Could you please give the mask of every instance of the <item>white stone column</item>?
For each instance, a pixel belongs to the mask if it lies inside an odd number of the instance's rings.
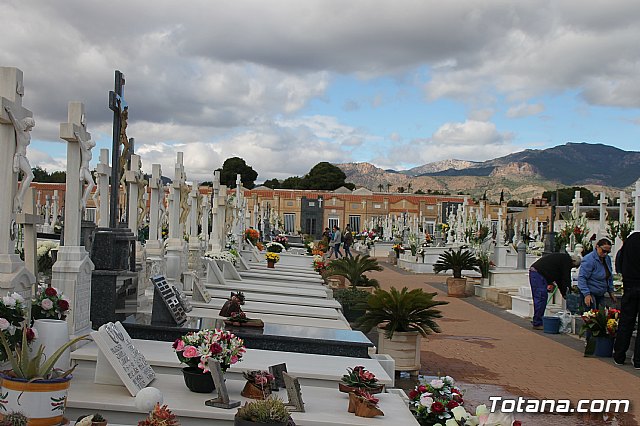
[[[84,247],[80,245],[80,233],[82,202],[82,185],[80,179],[80,169],[81,163],[80,140],[86,141],[90,139],[90,135],[86,130],[84,106],[81,102],[69,102],[68,109],[68,122],[60,124],[60,138],[67,141],[67,164],[65,208],[64,245],[59,248],[57,261],[53,266],[52,285],[62,290],[69,301],[71,312],[67,320],[70,336],[76,336],[87,334],[91,329],[90,315],[91,297],[91,281],[94,265]]]
[[[110,200],[109,195],[109,179],[111,172],[111,168],[109,165],[109,149],[101,149],[100,152],[99,162],[96,169],[97,183],[98,191],[97,197],[98,203],[98,227],[105,228],[109,227],[109,204]]]
[[[16,151],[16,131],[6,108],[10,109],[14,117],[19,120],[32,116],[32,112],[22,107],[22,99],[24,92],[22,71],[16,68],[6,67],[0,67],[0,147],[2,154],[0,158],[0,192],[3,196],[4,202],[0,203],[0,289],[3,293],[15,291],[26,298],[30,297],[31,289],[36,279],[34,275],[25,266],[19,255],[15,253],[15,242],[17,227],[13,225],[14,199],[17,193],[17,179],[18,175],[13,168],[14,155]]]
[[[640,230],[640,179],[637,179],[635,186],[635,191],[633,191],[632,196],[634,200],[635,205],[634,210],[634,230]]]
[[[150,277],[158,275],[165,275],[166,272],[164,258],[164,246],[162,238],[162,223],[160,215],[164,203],[165,193],[161,178],[162,172],[160,164],[152,164],[152,174],[149,182],[150,192],[150,209],[149,238],[145,246],[146,258],[147,284]],[[153,289],[148,287],[146,293],[147,296],[153,297]]]

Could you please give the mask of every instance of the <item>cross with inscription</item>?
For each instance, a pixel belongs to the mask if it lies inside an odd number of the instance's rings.
[[[123,112],[129,109],[124,97],[124,90],[125,80],[124,75],[116,69],[115,74],[115,86],[114,90],[109,92],[109,107],[114,113],[113,124],[112,151],[111,183],[113,188],[110,194],[110,207],[109,226],[115,229],[119,218],[118,199],[119,191],[116,186],[119,184],[120,158],[120,132]]]

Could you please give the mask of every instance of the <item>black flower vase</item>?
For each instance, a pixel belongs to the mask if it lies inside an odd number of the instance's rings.
[[[205,373],[199,367],[184,367],[182,370],[186,386],[190,391],[198,393],[211,393],[216,388],[212,376],[209,372]]]

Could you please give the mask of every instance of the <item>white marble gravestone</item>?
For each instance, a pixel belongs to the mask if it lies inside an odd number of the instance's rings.
[[[68,122],[60,124],[60,137],[67,142],[67,161],[65,207],[64,246],[59,247],[57,260],[52,269],[52,285],[61,289],[69,300],[71,312],[67,320],[70,335],[74,337],[88,333],[91,328],[90,316],[91,294],[91,281],[94,265],[84,247],[80,245],[80,236],[82,201],[82,185],[80,179],[81,156],[80,149],[80,138],[85,141],[89,140],[91,136],[86,130],[84,111],[84,104],[80,102],[69,102],[68,109]]]
[[[165,254],[166,264],[166,277],[168,282],[180,290],[183,290],[182,277],[184,270],[184,265],[186,261],[186,245],[183,236],[183,226],[180,221],[182,198],[182,190],[186,183],[186,175],[184,171],[183,160],[183,153],[178,151],[174,171],[174,178],[172,184],[172,191],[170,195],[173,198],[170,204],[169,227],[169,237],[166,244],[166,250]]]
[[[212,204],[211,208],[212,216],[212,228],[209,240],[208,250],[215,252],[220,252],[222,248],[222,244],[220,228],[220,170],[214,170],[212,193]]]
[[[638,179],[635,184],[635,190],[631,193],[635,204],[634,211],[634,230],[640,230],[640,179]]]
[[[165,193],[161,178],[162,172],[160,164],[152,164],[152,174],[149,182],[150,192],[150,206],[149,237],[145,246],[147,267],[146,268],[147,272],[146,283],[151,276],[160,275],[165,275],[164,258],[164,246],[162,238],[162,227],[161,212],[164,207],[165,197]]]
[[[13,170],[14,155],[16,151],[16,131],[5,107],[10,109],[14,117],[21,120],[32,116],[32,112],[22,107],[22,99],[24,92],[22,71],[12,67],[0,67],[0,147],[2,154],[0,158],[0,193],[2,197],[0,204],[0,292],[16,292],[27,298],[31,296],[32,285],[36,282],[36,278],[25,266],[19,255],[15,253],[15,240],[17,233],[17,226],[15,222],[15,209],[14,203],[17,192],[17,181],[18,173]]]

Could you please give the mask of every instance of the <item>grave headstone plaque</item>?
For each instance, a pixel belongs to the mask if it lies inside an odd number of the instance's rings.
[[[287,367],[285,362],[280,364],[273,365],[268,368],[270,374],[274,375],[274,380],[272,384],[272,390],[276,391],[280,388],[284,388],[286,387],[283,374],[287,372]]]
[[[132,396],[136,396],[139,391],[149,385],[155,378],[155,372],[146,360],[143,354],[135,348],[130,337],[120,322],[103,324],[97,331],[90,332],[98,347],[98,355],[94,382],[99,384],[124,385]]]
[[[193,282],[194,286],[193,287],[193,295],[192,293],[193,300],[202,302],[209,303],[211,299],[211,295],[204,285],[202,281],[197,277]]]
[[[173,289],[174,287],[169,284],[164,276],[161,275],[150,278],[155,288],[152,315],[152,323],[172,325],[176,325],[181,326],[187,322],[187,315],[182,305],[178,299]]]
[[[224,378],[219,362],[211,359],[208,359],[208,366],[213,379],[218,396],[215,398],[205,401],[205,405],[219,408],[228,409],[234,408],[240,406],[240,401],[233,401],[229,399],[229,397]]]
[[[287,392],[288,400],[285,404],[289,412],[305,412],[304,404],[303,400],[300,386],[299,379],[292,376],[285,372],[283,372],[283,376]]]
[[[188,300],[185,294],[174,286],[171,286],[174,293],[179,302],[186,313],[190,312],[193,310],[193,306],[191,304]]]

